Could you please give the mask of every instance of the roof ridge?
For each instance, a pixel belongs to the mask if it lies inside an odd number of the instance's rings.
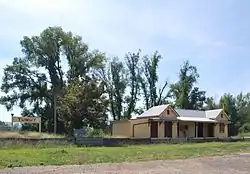
[[[165,109],[169,106],[171,105],[169,104],[164,104],[160,105],[154,106],[145,111],[136,118],[140,117],[144,117],[157,116],[164,112]]]
[[[205,112],[203,110],[199,110],[191,109],[181,109],[177,108],[174,110],[180,110],[193,111],[198,111]]]
[[[213,111],[222,110],[224,109],[213,109],[209,110],[205,110],[208,111]]]

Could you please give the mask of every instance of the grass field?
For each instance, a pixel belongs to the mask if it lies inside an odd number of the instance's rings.
[[[83,164],[90,163],[106,163],[122,162],[145,161],[151,160],[170,159],[178,159],[194,157],[206,156],[223,155],[236,153],[241,152],[250,152],[250,142],[237,142],[235,143],[210,143],[188,144],[181,144],[175,145],[165,144],[139,145],[120,147],[86,147],[66,146],[62,146],[45,148],[45,146],[20,146],[0,147],[0,168],[13,167],[29,166],[44,165]]]

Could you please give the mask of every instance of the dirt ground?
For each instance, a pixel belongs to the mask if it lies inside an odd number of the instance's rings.
[[[99,164],[85,165],[63,166],[57,166],[35,167],[17,168],[0,170],[0,174],[63,174],[80,174],[84,173],[93,174],[194,174],[192,173],[201,174],[250,174],[250,154],[238,154],[240,155],[201,158],[180,160],[151,161],[149,162],[129,163],[111,164]]]

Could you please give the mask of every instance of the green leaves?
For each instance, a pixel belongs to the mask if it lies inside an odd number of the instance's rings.
[[[164,92],[167,86],[167,81],[161,89],[157,89],[157,85],[158,79],[157,72],[158,64],[162,56],[156,52],[155,52],[150,59],[149,56],[140,57],[140,49],[138,52],[125,54],[124,62],[120,61],[118,58],[114,58],[109,62],[108,67],[106,72],[103,72],[103,78],[105,82],[107,91],[109,96],[110,106],[110,112],[114,120],[118,119],[127,118],[131,118],[132,114],[140,113],[142,112],[141,107],[137,108],[136,107],[137,102],[143,99],[145,102],[146,109],[153,106],[159,105],[166,102],[166,96],[164,96]],[[143,96],[139,97],[142,92]]]
[[[197,72],[197,68],[194,66],[190,65],[188,61],[185,61],[180,70],[179,77],[179,81],[175,83],[170,85],[170,89],[169,94],[175,101],[175,106],[179,108],[186,109],[192,109],[199,110],[203,109],[203,105],[206,99],[205,95],[205,91],[200,91],[199,88],[194,86],[197,81],[197,78],[199,78],[199,74]]]
[[[1,104],[5,105],[9,111],[15,105],[17,105],[25,110],[43,117],[43,123],[48,125],[47,130],[51,130],[52,113],[53,102],[52,101],[52,96],[55,91],[62,102],[60,104],[57,109],[60,110],[60,118],[64,118],[60,122],[68,121],[66,115],[70,114],[69,118],[78,123],[82,123],[81,119],[87,119],[87,122],[92,126],[100,127],[101,121],[96,120],[100,118],[106,119],[106,108],[101,106],[106,105],[106,101],[103,98],[103,92],[101,82],[99,76],[100,69],[104,67],[105,58],[105,54],[98,51],[88,51],[88,46],[83,43],[80,36],[75,36],[70,32],[66,32],[60,27],[49,27],[36,36],[29,37],[25,36],[20,42],[24,56],[20,58],[14,58],[12,65],[8,65],[4,70],[3,82],[0,89],[7,94],[0,99]],[[84,105],[80,105],[87,102],[90,109],[82,113]],[[66,67],[68,63],[69,68],[68,72],[62,68],[65,64],[63,66],[62,62],[66,62]],[[65,74],[69,75],[67,81],[72,81],[72,84],[66,84],[66,78]],[[68,131],[73,130],[73,127],[68,127]],[[65,130],[62,126],[59,130]],[[75,83],[78,79],[79,83]],[[97,118],[91,118],[97,116]],[[83,93],[88,95],[83,95]]]
[[[136,104],[138,99],[139,87],[139,80],[140,76],[139,71],[140,51],[140,50],[136,53],[130,53],[126,54],[125,58],[127,74],[127,80],[128,84],[127,85],[129,88],[129,95],[126,96],[125,101],[127,104],[124,114],[127,118],[131,118],[131,114],[134,113]]]
[[[59,103],[58,111],[60,118],[64,123],[65,128],[71,133],[74,128],[78,129],[84,126],[88,126],[96,128],[103,128],[106,123],[107,117],[107,108],[108,102],[106,98],[103,94],[103,88],[101,84],[94,80],[88,81],[82,81],[76,78],[69,85],[65,87],[64,94],[63,96],[59,97],[58,101]]]
[[[141,67],[141,70],[143,73],[139,79],[139,80],[143,94],[146,107],[146,109],[150,109],[148,108],[159,105],[165,102],[166,97],[163,97],[163,95],[164,91],[167,86],[167,80],[164,85],[161,89],[157,90],[157,85],[158,79],[157,70],[159,63],[159,62],[162,58],[160,54],[156,51],[152,56],[153,57],[150,57],[147,55],[143,57],[143,63]],[[159,93],[156,92],[160,91],[159,92]]]
[[[250,94],[248,93],[245,94],[241,93],[236,96],[233,95],[229,93],[225,93],[220,99],[219,103],[221,108],[222,106],[229,117],[232,124],[232,125],[230,129],[232,130],[229,130],[235,134],[238,133],[238,129],[241,132],[247,131],[249,129],[247,128],[246,128],[250,122]]]
[[[122,62],[119,61],[118,58],[113,58],[109,65],[108,65],[106,74],[104,74],[104,82],[108,93],[110,105],[110,111],[114,120],[118,119],[118,120],[122,118],[122,114],[124,101],[124,97],[126,86],[126,79],[125,74],[126,72]]]
[[[4,93],[8,94],[6,95],[1,97],[0,100],[1,104],[5,105],[9,111],[16,104],[23,108],[27,100],[29,103],[33,103],[33,101],[42,97],[44,97],[48,95],[46,91],[47,89],[46,75],[44,73],[40,73],[39,71],[32,69],[32,66],[29,61],[25,58],[14,58],[13,64],[12,65],[8,65],[4,70],[4,75],[2,81],[1,89]],[[37,96],[37,98],[35,99],[31,96]]]

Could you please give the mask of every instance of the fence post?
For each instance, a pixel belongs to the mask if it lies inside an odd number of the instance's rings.
[[[11,117],[11,127],[12,125],[11,129],[13,132],[13,126],[14,128],[13,121],[14,114],[12,112]]]
[[[39,132],[41,135],[41,117],[39,117]]]

